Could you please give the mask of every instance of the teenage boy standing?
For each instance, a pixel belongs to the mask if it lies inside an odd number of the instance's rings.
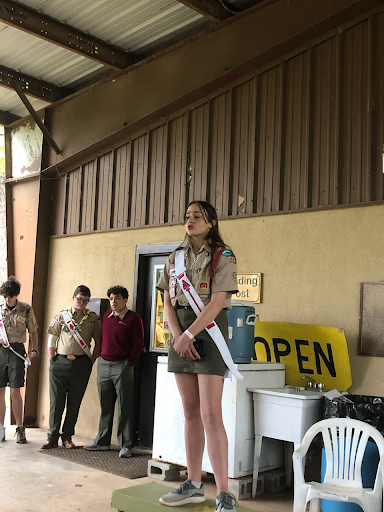
[[[4,422],[6,409],[5,398],[5,388],[9,385],[13,411],[17,425],[15,434],[17,443],[22,444],[26,443],[25,429],[23,425],[23,401],[20,389],[24,387],[25,369],[36,355],[38,345],[37,324],[35,316],[31,306],[17,299],[20,292],[21,284],[12,276],[0,286],[0,295],[4,296],[5,304],[0,305],[0,442],[5,440]],[[27,357],[24,345],[26,341],[26,333],[27,329],[29,333],[29,352]]]
[[[128,296],[128,290],[121,286],[112,286],[107,292],[112,310],[110,314],[106,313],[103,318],[100,356],[98,362],[97,382],[101,408],[101,413],[98,434],[94,442],[85,448],[92,451],[110,449],[115,402],[118,401],[118,430],[117,435],[120,448],[119,457],[131,457],[133,441],[133,409],[134,365],[137,361],[143,348],[144,342],[143,324],[140,316],[126,307]]]
[[[87,286],[81,285],[76,288],[72,298],[73,306],[55,316],[48,329],[49,336],[48,343],[48,351],[50,359],[49,377],[50,387],[50,410],[48,439],[40,448],[45,449],[57,448],[60,436],[65,449],[76,448],[72,440],[82,400],[86,390],[91,373],[93,364],[98,354],[98,346],[100,338],[101,324],[99,317],[86,307],[90,299],[91,293]],[[65,406],[66,412],[61,433],[60,429]],[[92,338],[95,344],[92,355],[90,350]]]

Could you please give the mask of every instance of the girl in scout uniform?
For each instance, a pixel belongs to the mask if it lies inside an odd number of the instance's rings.
[[[163,274],[157,285],[158,290],[164,291],[164,313],[173,337],[169,344],[168,371],[174,372],[184,409],[185,423],[185,438],[188,474],[188,480],[177,489],[163,496],[159,501],[165,505],[174,506],[205,501],[204,487],[201,481],[201,468],[206,434],[208,451],[217,486],[216,511],[234,512],[236,500],[233,495],[228,493],[228,442],[223,422],[221,405],[224,377],[229,368],[235,373],[233,362],[230,357],[226,343],[228,339],[228,326],[226,310],[231,307],[231,295],[237,292],[237,272],[236,259],[230,248],[224,244],[219,232],[217,215],[213,206],[204,201],[194,201],[189,204],[185,215],[184,224],[186,232],[185,243],[167,259]],[[216,334],[212,337],[208,332],[216,319]]]

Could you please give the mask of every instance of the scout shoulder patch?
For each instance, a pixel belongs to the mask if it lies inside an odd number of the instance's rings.
[[[235,256],[231,250],[229,249],[227,249],[222,252],[222,255],[227,257],[231,257],[235,258]]]

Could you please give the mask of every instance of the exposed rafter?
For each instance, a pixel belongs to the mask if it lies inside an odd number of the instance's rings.
[[[0,110],[0,125],[7,125],[11,123],[20,119],[20,117],[9,112]]]
[[[35,121],[40,128],[48,142],[54,150],[56,154],[60,154],[60,149],[54,140],[49,131],[40,118],[17,82],[14,82],[13,85],[15,90]]]
[[[50,83],[22,73],[0,65],[0,86],[6,87],[14,90],[13,82],[17,82],[25,94],[50,102],[55,102],[67,96],[73,92],[72,90],[54,85]]]
[[[218,0],[177,0],[181,3],[203,15],[212,21],[216,23],[223,21],[229,18],[235,14],[232,10],[224,7],[225,3]]]
[[[122,49],[113,45],[107,43],[80,30],[65,24],[57,20],[11,0],[0,0],[0,20],[7,24],[34,35],[84,56],[114,69],[123,69],[133,64],[136,60],[129,54]]]

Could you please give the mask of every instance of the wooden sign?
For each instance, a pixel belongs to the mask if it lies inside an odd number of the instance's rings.
[[[236,295],[236,300],[244,300],[256,303],[261,303],[261,273],[256,273],[254,274],[237,274],[237,282],[239,291]],[[235,299],[235,297],[232,298]]]

